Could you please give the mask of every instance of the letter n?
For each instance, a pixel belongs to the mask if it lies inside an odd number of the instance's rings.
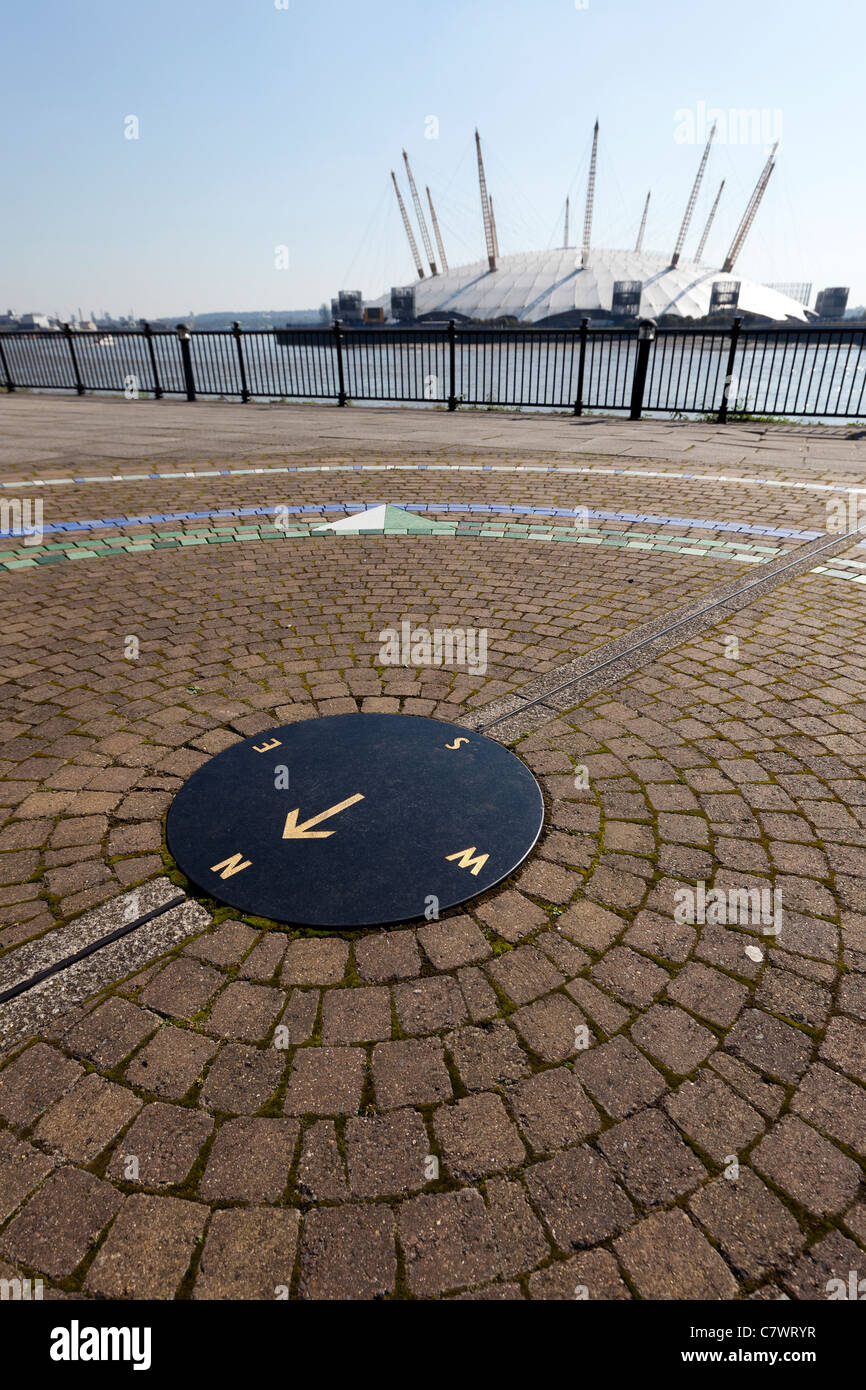
[[[241,861],[242,859],[241,853],[235,853],[234,855],[218,863],[211,867],[211,872],[216,872],[220,871],[220,878],[224,880],[241,871],[251,866],[252,861],[248,860]]]

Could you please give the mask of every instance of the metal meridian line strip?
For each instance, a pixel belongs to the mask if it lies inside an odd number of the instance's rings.
[[[187,901],[187,894],[181,893],[175,897],[85,946],[73,954],[57,961],[52,965],[0,993],[0,1004],[5,1003],[31,989],[35,986],[94,953],[100,949],[127,935],[157,917]]]
[[[681,616],[665,627],[646,636],[538,696],[528,700],[522,699],[518,707],[476,726],[480,733],[539,704],[544,704],[561,691],[580,682],[683,627],[694,622],[715,609],[736,601],[755,588],[776,588],[775,580],[793,568],[810,564],[813,558],[829,550],[836,551],[844,549],[866,534],[866,525],[850,531],[819,546],[809,543],[797,547],[793,558],[782,564],[769,564],[761,576],[706,604],[697,610]]]

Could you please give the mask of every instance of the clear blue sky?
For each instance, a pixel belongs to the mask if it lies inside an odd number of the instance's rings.
[[[592,122],[600,119],[600,159],[593,241],[598,245],[633,245],[645,192],[653,190],[646,249],[671,250],[701,149],[676,139],[676,111],[764,109],[769,130],[781,112],[782,138],[778,166],[737,270],[754,278],[851,285],[851,304],[866,301],[866,183],[861,162],[866,109],[863,8],[846,0],[732,0],[712,5],[696,0],[593,0],[582,10],[571,0],[290,0],[284,10],[270,0],[39,0],[5,0],[2,19],[4,156],[0,170],[0,307],[68,315],[77,308],[152,316],[214,310],[312,307],[344,287],[373,295],[414,277],[388,174],[407,147],[419,188],[432,185],[451,265],[477,258],[483,249],[473,146],[474,126],[481,130],[502,253],[559,244],[564,196],[571,190],[573,238],[582,221]],[[708,255],[720,262],[768,151],[759,143],[715,146],[686,254],[693,248],[720,178],[728,180]],[[124,139],[124,120],[132,114],[140,121],[140,139]],[[275,269],[274,247],[289,246],[289,269]],[[425,139],[425,119],[439,120],[439,139]]]

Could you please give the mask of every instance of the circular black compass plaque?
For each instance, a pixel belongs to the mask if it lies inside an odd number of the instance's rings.
[[[482,893],[510,874],[532,850],[543,823],[543,801],[536,779],[512,752],[478,733],[451,724],[415,716],[355,713],[308,720],[269,730],[223,750],[196,771],[177,794],[168,812],[166,830],[169,849],[185,875],[211,896],[247,913],[297,925],[343,928],[388,925],[435,914]]]

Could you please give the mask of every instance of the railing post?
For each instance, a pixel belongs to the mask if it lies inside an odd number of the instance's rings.
[[[162,399],[163,393],[159,378],[151,325],[146,320],[143,324],[143,331],[147,344],[154,386],[154,395],[157,400]]]
[[[641,417],[651,345],[655,336],[655,321],[651,319],[640,319],[637,332],[637,355],[633,380],[630,407],[630,420],[639,420]]]
[[[15,392],[15,387],[5,354],[2,339],[3,335],[0,332],[0,366],[2,368],[4,379],[4,384],[8,393]]]
[[[722,398],[717,418],[717,423],[727,423],[730,392],[731,385],[734,379],[733,374],[736,353],[743,320],[741,316],[736,316],[733,321],[731,332],[727,363]]]
[[[69,347],[70,354],[77,393],[80,397],[84,394],[85,390],[80,374],[78,363],[74,347],[72,331],[68,323],[63,323],[63,332]]]
[[[583,399],[586,351],[588,331],[588,318],[582,317],[579,332],[579,355],[577,391],[573,412],[575,416],[581,416],[583,409]]]
[[[180,345],[187,400],[192,402],[196,401],[196,397],[191,350],[191,336],[188,327],[182,323],[175,326]]]
[[[448,325],[449,367],[449,381],[448,410],[452,412],[457,410],[456,381],[456,322],[451,318]]]
[[[241,386],[241,398],[244,403],[249,401],[250,397],[250,393],[248,389],[242,346],[242,331],[239,322],[235,321],[232,325],[232,333],[235,338]]]
[[[336,349],[338,376],[338,406],[344,406],[348,403],[345,388],[342,344],[343,336],[340,320],[335,318],[333,325],[333,332]]]

